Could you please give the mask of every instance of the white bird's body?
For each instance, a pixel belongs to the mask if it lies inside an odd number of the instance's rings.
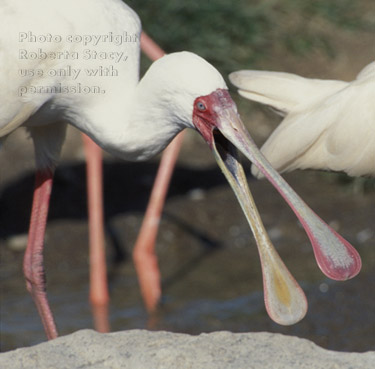
[[[232,73],[230,77],[232,83],[239,88],[239,93],[244,97],[268,105],[273,108],[285,118],[268,139],[261,149],[263,153],[273,166],[280,171],[290,171],[296,169],[326,169],[336,171],[343,171],[352,176],[375,176],[375,61],[363,69],[354,81],[350,82],[331,80],[308,79],[292,74],[276,72],[246,70]],[[260,172],[253,166],[253,174],[261,176]]]
[[[65,134],[65,123],[69,123],[88,135],[104,149],[118,157],[128,160],[145,160],[160,152],[178,132],[189,125],[185,117],[191,117],[193,102],[197,95],[206,95],[217,88],[226,88],[225,82],[213,67],[198,56],[187,52],[175,53],[153,64],[139,85],[140,38],[141,26],[137,15],[120,0],[65,1],[63,7],[58,0],[17,1],[9,2],[8,8],[3,10],[2,21],[9,33],[2,48],[0,63],[7,78],[0,91],[0,137],[8,134],[21,125],[27,126],[35,142],[37,167],[46,167],[56,163]],[[81,36],[92,36],[93,40],[86,45],[82,42],[66,42],[66,40],[79,40]],[[108,37],[129,36],[122,45],[117,45]],[[22,77],[20,71],[35,73],[41,69],[43,76]],[[62,42],[39,42],[48,36],[58,36]],[[96,71],[110,71],[113,75],[87,75]],[[14,17],[15,12],[31,15],[27,17]],[[70,74],[54,77],[48,76],[55,73]],[[82,7],[86,14],[82,17]],[[173,117],[168,113],[174,111]]]
[[[96,60],[84,59],[82,52],[86,49],[96,49],[91,45],[84,45],[78,42],[69,43],[64,40],[71,35],[86,35],[115,33],[123,33],[122,24],[126,23],[128,32],[139,37],[140,31],[140,24],[136,15],[132,16],[129,8],[120,1],[110,0],[106,3],[116,7],[119,18],[117,22],[113,20],[113,14],[105,12],[105,3],[97,0],[76,2],[71,0],[65,1],[63,7],[59,1],[26,1],[18,0],[7,2],[7,7],[2,10],[2,24],[9,30],[8,37],[4,38],[0,60],[8,80],[0,89],[0,136],[7,134],[22,124],[29,128],[34,141],[44,141],[35,147],[43,147],[43,152],[36,152],[37,166],[46,167],[56,163],[64,137],[66,121],[88,133],[94,125],[99,135],[101,124],[108,125],[120,124],[116,118],[121,108],[126,108],[127,98],[119,106],[117,94],[122,87],[126,91],[134,90],[138,81],[139,43],[128,43],[127,48],[131,55],[125,63],[115,63],[111,60]],[[87,76],[85,70],[109,66],[114,64],[119,71],[118,78],[101,77],[95,78]],[[53,93],[54,87],[57,92],[59,87],[73,88],[75,86],[98,86],[106,93]],[[69,67],[80,72],[78,77],[64,76],[48,76],[54,71],[62,73]],[[99,51],[120,51],[113,43],[102,43]],[[39,42],[48,35],[61,37],[62,42]],[[44,75],[20,76],[21,69],[34,74],[41,70]],[[107,100],[105,105],[111,108],[105,112],[101,112],[103,98]],[[20,42],[20,33],[25,33],[30,36]],[[82,17],[81,8],[85,9],[87,17]],[[54,59],[52,53],[64,53]],[[42,60],[42,53],[46,53],[49,57]],[[32,42],[34,36],[38,42]],[[53,123],[53,128],[46,127]],[[104,117],[108,118],[103,122]],[[112,27],[107,26],[112,23]]]

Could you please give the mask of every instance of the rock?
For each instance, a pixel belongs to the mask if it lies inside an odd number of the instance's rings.
[[[357,353],[336,352],[323,349],[306,339],[264,332],[258,333],[241,333],[217,332],[196,336],[166,332],[152,332],[144,330],[135,330],[106,334],[101,334],[91,330],[83,330],[66,336],[28,348],[23,348],[0,354],[0,368],[5,369],[70,369],[79,368],[102,369],[107,368],[120,369],[186,369],[190,368],[219,369],[294,369],[371,369],[375,367],[375,352]]]
[[[10,250],[18,252],[23,251],[26,249],[28,239],[28,235],[26,234],[19,234],[21,235],[16,235],[9,237],[6,243],[7,246]]]

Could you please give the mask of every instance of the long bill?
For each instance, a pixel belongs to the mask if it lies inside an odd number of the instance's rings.
[[[262,268],[264,292],[264,298],[267,311],[270,317],[277,323],[283,325],[289,325],[294,324],[301,320],[305,315],[307,311],[307,301],[304,293],[296,281],[290,273],[273,246],[267,234],[260,217],[247,183],[243,168],[239,161],[236,148],[216,130],[213,135],[213,141],[212,150],[219,165],[231,186],[240,204],[254,235],[258,248]]]
[[[216,109],[216,127],[221,133],[228,140],[252,162],[253,162],[284,198],[292,209],[302,224],[311,242],[318,265],[324,274],[330,278],[336,280],[345,280],[353,277],[358,274],[361,268],[361,259],[358,253],[352,245],[337,233],[312,211],[270,164],[262,154],[245,128],[238,114],[234,102],[233,105],[228,104],[224,107]]]

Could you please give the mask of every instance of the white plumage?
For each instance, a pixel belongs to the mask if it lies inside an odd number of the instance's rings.
[[[354,81],[350,82],[331,80],[308,79],[292,74],[276,72],[246,70],[235,72],[230,75],[230,80],[238,89],[241,96],[270,106],[285,118],[268,139],[261,149],[263,153],[275,168],[280,171],[290,171],[296,169],[326,169],[336,171],[343,171],[352,176],[360,176],[364,175],[375,176],[375,62],[372,62],[362,70]],[[253,166],[252,170],[254,175],[261,177],[259,170]]]
[[[9,3],[2,16],[2,21],[8,31],[0,61],[7,79],[0,92],[0,137],[8,134],[21,125],[27,126],[35,143],[37,167],[47,167],[57,162],[65,131],[65,122],[70,123],[89,136],[103,148],[118,157],[129,160],[144,160],[160,152],[181,129],[187,127],[193,128],[191,121],[194,100],[197,96],[206,95],[218,88],[227,88],[221,76],[212,66],[196,55],[186,52],[169,55],[154,63],[139,84],[139,40],[141,29],[138,17],[128,6],[117,0],[102,1],[98,0],[77,2],[70,0],[64,2],[64,6],[58,1],[46,1],[42,0],[27,2],[18,0]],[[135,36],[137,41],[127,42],[125,47],[119,47],[110,42],[102,42],[97,46],[90,44],[64,42],[70,35],[96,35],[123,34],[124,29],[129,36]],[[62,42],[19,42],[19,33],[31,31],[34,36],[50,34],[61,36]],[[40,54],[39,50],[44,53],[70,52],[68,57],[40,59],[19,59],[19,50],[25,50],[27,55]],[[61,87],[77,88],[98,86],[103,93],[61,93]],[[116,76],[88,76],[87,71],[99,68],[116,68]],[[66,71],[69,67],[80,72],[75,80],[71,76],[51,77],[47,74],[51,71]],[[20,77],[20,69],[34,71],[43,69],[44,77]],[[118,62],[108,57],[114,52],[124,52],[126,59]],[[108,59],[89,59],[87,49],[101,54]],[[88,11],[83,18],[80,11],[83,7]],[[14,17],[14,13],[30,15]],[[54,87],[58,93],[50,92]]]

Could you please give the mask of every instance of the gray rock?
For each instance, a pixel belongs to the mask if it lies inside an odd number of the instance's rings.
[[[219,369],[276,369],[280,368],[294,369],[371,369],[375,368],[375,352],[355,353],[335,352],[323,349],[305,339],[264,332],[260,333],[243,333],[217,332],[195,336],[165,332],[153,332],[142,330],[135,330],[106,334],[101,334],[91,330],[82,330],[70,335],[66,336],[28,348],[23,348],[0,354],[0,369],[67,369],[82,368],[103,369],[107,368],[120,369],[186,369],[190,368]]]

